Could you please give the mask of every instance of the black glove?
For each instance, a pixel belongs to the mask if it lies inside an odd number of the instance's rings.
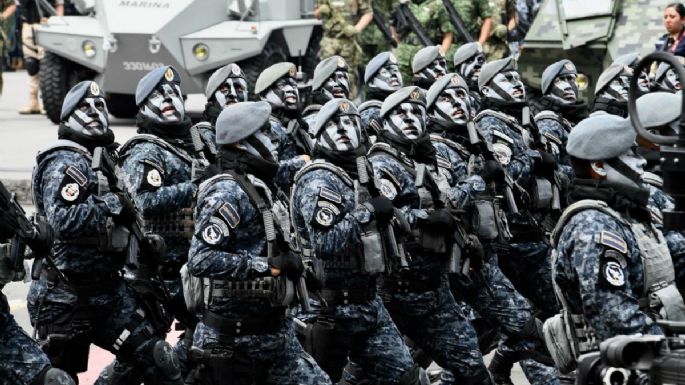
[[[553,154],[543,151],[539,151],[542,159],[536,159],[535,167],[535,171],[536,175],[551,178],[553,178],[556,167],[556,160]]]
[[[499,183],[504,180],[505,172],[503,168],[499,162],[495,160],[487,160],[484,164],[483,168],[480,174],[486,183],[494,182]]]
[[[450,210],[442,208],[444,209],[436,209],[432,211],[426,221],[426,226],[431,229],[437,232],[443,233],[447,233],[454,229],[455,225],[455,219],[449,211]]]
[[[279,269],[284,276],[293,281],[297,281],[302,275],[304,271],[304,266],[300,257],[290,251],[270,259],[269,264],[275,268]]]
[[[122,205],[122,209],[119,215],[114,217],[114,222],[119,225],[125,226],[130,225],[136,221],[137,216],[137,212],[135,207],[132,201],[123,193],[114,193],[119,199]]]
[[[394,214],[394,209],[393,204],[391,200],[384,196],[378,196],[371,199],[368,203],[372,206],[375,219],[379,222],[387,223],[391,220]]]
[[[212,164],[197,172],[197,173],[194,177],[191,182],[197,185],[201,184],[201,183],[210,178],[221,173],[221,169],[217,166]]]

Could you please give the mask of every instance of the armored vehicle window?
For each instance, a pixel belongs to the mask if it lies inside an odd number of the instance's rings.
[[[566,19],[574,19],[611,14],[615,0],[556,0],[560,1]]]

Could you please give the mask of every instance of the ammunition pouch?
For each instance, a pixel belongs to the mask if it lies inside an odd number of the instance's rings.
[[[497,203],[491,200],[480,199],[473,201],[471,208],[471,226],[473,231],[481,240],[497,240],[500,236],[500,229],[503,225],[502,222],[504,218],[503,212]]]
[[[146,216],[144,221],[145,223],[144,228],[146,232],[159,235],[163,237],[188,239],[192,239],[194,232],[194,220],[192,208],[184,208],[176,212],[167,213],[160,215]]]
[[[639,303],[641,308],[647,310],[648,314],[652,314],[657,319],[662,319],[672,321],[684,321],[685,309],[683,304],[683,300],[675,284],[671,282],[670,284],[665,283],[649,289],[649,293],[646,297],[640,298]]]
[[[66,239],[60,239],[56,240],[55,244],[73,244],[81,246],[91,246],[96,247],[99,252],[107,254],[114,253],[122,253],[128,251],[130,236],[130,232],[126,227],[114,224],[113,218],[108,218],[106,224],[106,231],[94,237],[85,237]]]
[[[577,357],[584,353],[598,349],[598,345],[592,343],[588,338],[582,346],[584,348],[582,352],[575,334],[579,330],[582,332],[587,329],[583,327],[582,315],[573,315],[563,309],[560,313],[546,320],[543,326],[543,334],[546,346],[551,355],[555,365],[562,374],[567,374],[575,370],[577,363]],[[580,322],[574,322],[574,320],[580,320]],[[581,329],[576,328],[581,325]]]
[[[135,279],[127,282],[127,286],[131,289],[138,300],[138,304],[142,309],[145,314],[145,318],[151,323],[152,327],[151,334],[165,334],[169,331],[174,318],[173,314],[167,310],[166,306],[168,306],[171,300],[167,291],[160,282],[153,280]]]
[[[273,334],[278,332],[284,327],[286,319],[285,313],[282,309],[279,311],[275,311],[271,314],[266,314],[259,317],[231,318],[223,316],[209,310],[205,310],[202,318],[202,322],[209,327],[217,331],[224,336],[232,338],[233,337],[247,335],[254,335]]]
[[[385,257],[383,241],[380,233],[378,230],[378,226],[376,221],[372,221],[364,227],[365,228],[361,235],[361,239],[363,247],[363,253],[360,262],[361,272],[365,274],[373,275],[385,272],[386,268],[385,263]]]
[[[233,298],[248,297],[260,297],[268,299],[272,307],[284,307],[289,305],[295,299],[295,288],[293,282],[283,276],[278,277],[262,277],[251,280],[243,281],[236,281],[209,279],[203,279],[204,293],[209,294],[204,297],[206,306],[211,304],[214,298],[220,298],[229,297]]]
[[[535,177],[532,181],[531,192],[532,206],[534,209],[547,210],[552,208],[552,203],[554,199],[554,192],[552,183],[548,179],[539,177]]]
[[[95,311],[92,307],[80,305],[48,325],[37,325],[36,328],[39,341],[54,367],[58,367],[69,373],[87,372],[88,364],[88,359],[92,333],[92,326],[91,321],[95,315]]]

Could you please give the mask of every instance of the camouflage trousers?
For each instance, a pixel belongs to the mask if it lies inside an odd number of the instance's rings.
[[[412,65],[411,65],[414,55],[423,47],[419,45],[413,45],[400,42],[397,47],[395,53],[397,58],[400,71],[402,76],[403,82],[405,86],[411,85],[413,76]]]
[[[359,67],[362,63],[362,51],[356,39],[352,38],[335,38],[324,36],[321,41],[320,46],[321,47],[319,55],[320,60],[322,60],[335,55],[341,56],[347,63],[349,70],[350,92],[349,99],[352,100],[356,97],[357,87],[357,72]]]
[[[50,366],[50,362],[48,358],[36,342],[29,337],[18,325],[11,314],[7,300],[4,294],[0,293],[0,384],[23,385],[31,385],[37,378],[40,374]]]
[[[256,383],[263,384],[295,385],[304,384],[331,384],[330,378],[317,364],[311,356],[305,352],[295,336],[292,319],[288,319],[285,324],[277,333],[258,335],[246,335],[235,337],[223,335],[216,330],[206,325],[201,320],[197,325],[193,338],[193,346],[215,355],[230,351],[221,366],[230,377],[205,379],[205,376],[213,377],[210,370],[201,370],[196,374],[202,377],[201,384],[229,384],[228,379],[232,380],[230,384],[252,383],[251,380],[257,376]],[[223,358],[212,358],[219,361]]]
[[[28,308],[32,323],[37,330],[39,339],[45,341],[50,334],[74,334],[73,339],[57,345],[49,344],[46,349],[53,366],[64,370],[75,378],[83,359],[87,360],[88,347],[92,343],[115,354],[120,367],[131,368],[128,378],[133,382],[149,378],[164,378],[155,365],[153,349],[157,342],[164,339],[164,334],[158,333],[142,311],[134,294],[121,279],[91,285],[88,290],[77,291],[59,283],[53,286],[47,282],[46,274],[42,274],[40,279],[32,282],[28,297]],[[118,341],[128,330],[130,333],[123,344]],[[106,380],[100,378],[95,384],[107,384]],[[146,380],[151,385],[157,382]]]
[[[452,371],[460,376],[455,382],[459,384],[480,383],[488,374],[478,344],[476,332],[458,306],[449,289],[446,277],[442,277],[442,283],[439,289],[420,293],[397,293],[383,296],[387,308],[401,332],[409,338],[441,367]]]

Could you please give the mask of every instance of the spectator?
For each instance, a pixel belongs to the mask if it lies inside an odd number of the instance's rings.
[[[683,38],[685,34],[685,29],[683,24],[685,20],[685,6],[680,3],[672,3],[667,5],[664,11],[664,26],[666,29],[667,33],[662,36],[656,44],[656,50],[669,52],[678,56],[685,56],[685,39]]]
[[[9,31],[7,30],[6,26],[10,25],[11,18],[16,10],[16,5],[13,0],[0,0],[0,94],[2,94],[3,84],[2,75],[2,71],[5,61],[5,54],[9,47],[10,40],[8,35]]]

